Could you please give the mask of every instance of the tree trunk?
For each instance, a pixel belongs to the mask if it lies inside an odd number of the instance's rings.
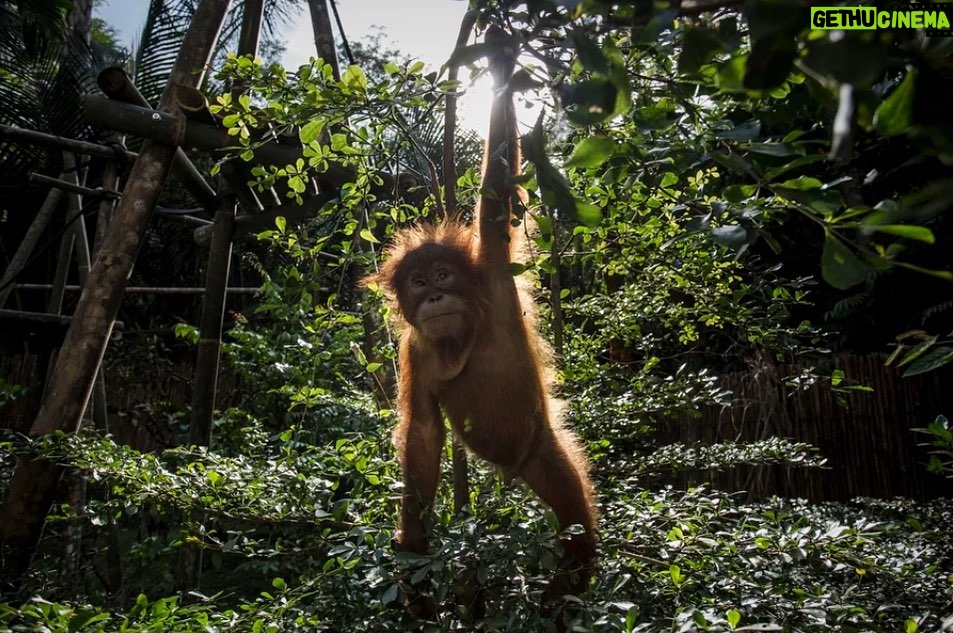
[[[146,140],[131,172],[124,194],[81,296],[53,371],[47,392],[31,431],[31,436],[40,437],[57,431],[76,432],[80,426],[118,311],[122,297],[154,209],[159,192],[168,174],[175,147]],[[0,584],[5,588],[18,586],[35,550],[62,474],[62,468],[46,460],[23,457],[18,463],[0,513]],[[176,84],[198,86],[201,82],[229,4],[228,0],[202,0],[198,6],[159,104],[159,110],[173,114],[177,112],[173,97]]]
[[[71,30],[88,44],[91,42],[91,30],[93,7],[94,4],[93,0],[73,0],[71,9],[67,17],[67,24]]]

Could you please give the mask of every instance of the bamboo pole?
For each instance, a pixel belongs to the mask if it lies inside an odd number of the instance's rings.
[[[145,287],[135,286],[126,288],[124,294],[167,295],[203,295],[207,289],[203,287]],[[48,291],[52,290],[52,284],[41,284],[25,283],[15,285],[14,288],[19,291]],[[253,287],[228,287],[225,292],[232,294],[253,295],[261,289]],[[82,292],[82,286],[74,285],[68,285],[64,288],[66,292]]]
[[[76,234],[73,228],[74,224],[82,220],[82,205],[76,206],[73,199],[68,197],[67,209],[63,219],[63,230],[60,236],[59,246],[52,283],[52,287],[47,304],[47,312],[54,314],[61,314],[65,291],[65,287],[72,257]],[[69,177],[65,164],[63,177]]]
[[[206,272],[206,280],[194,382],[190,431],[190,444],[198,446],[210,446],[212,425],[219,365],[224,308],[229,274],[235,220],[236,198],[226,187],[219,187],[223,191],[215,216]],[[257,56],[265,0],[246,0],[243,6],[243,13],[238,52],[240,56]],[[236,98],[247,90],[243,85],[232,86],[232,95]],[[176,93],[180,96],[189,93],[180,90]]]
[[[232,248],[236,206],[236,198],[220,178],[219,186],[220,194],[217,205],[207,263],[205,291],[203,299],[192,399],[189,439],[190,445],[207,447],[211,444],[213,419],[218,379],[223,322]],[[245,0],[238,54],[255,56],[257,53],[265,0]],[[178,586],[180,591],[199,590],[202,570],[202,548],[194,544],[184,546],[180,552]],[[247,90],[241,85],[232,87],[232,96],[237,97]],[[194,520],[201,521],[201,516],[193,516]],[[177,95],[187,94],[180,90]]]
[[[84,286],[88,283],[90,268],[90,250],[83,212],[82,191],[89,189],[81,185],[77,162],[69,151],[63,151],[63,157],[65,189],[69,192],[68,216],[76,219],[67,226],[67,231],[72,232],[75,259],[80,284]],[[64,554],[64,580],[78,577],[81,562],[83,526],[79,521],[67,525],[66,546]],[[101,366],[96,373],[92,396],[91,416],[95,426],[104,431],[108,431],[108,421],[105,380],[103,371]],[[68,491],[67,496],[69,505],[77,512],[81,512],[86,502],[87,483],[85,473],[71,469],[67,476]],[[61,300],[64,292],[61,288],[60,296]]]
[[[164,112],[111,100],[99,95],[87,95],[84,100],[84,116],[89,123],[103,128],[131,134],[165,144],[177,144],[205,151],[218,151],[235,147],[234,138],[229,136],[225,128],[191,121],[184,121]],[[294,164],[301,156],[301,147],[277,142],[268,142],[254,148],[255,158],[262,163],[280,165]],[[400,179],[387,172],[379,172],[370,186],[370,192],[379,196],[393,195],[397,191]],[[332,162],[321,178],[337,186],[355,181],[356,170]]]
[[[80,285],[84,286],[88,283],[91,266],[91,253],[83,213],[83,204],[81,196],[77,191],[69,194],[69,215],[77,217],[71,226],[74,238],[75,255]],[[96,427],[104,431],[108,431],[108,421],[105,378],[101,366],[96,374],[92,398],[92,418]],[[72,154],[64,151],[64,167],[66,182],[80,189],[86,189],[79,186],[79,179],[76,170],[76,162]]]
[[[215,204],[216,194],[199,171],[181,148],[177,147],[175,151],[171,168],[172,173],[205,208],[210,208]],[[102,70],[97,78],[97,84],[108,97],[130,104],[150,108],[150,104],[139,91],[123,69],[116,66]],[[171,102],[176,102],[176,95],[181,86],[172,86]]]
[[[40,209],[31,224],[0,280],[0,309],[4,306],[13,288],[13,281],[25,268],[31,255],[50,220],[54,212],[66,195],[59,189],[54,189],[49,192]]]
[[[76,140],[9,125],[0,125],[0,138],[5,138],[14,141],[22,141],[107,159],[115,160],[119,158],[131,162],[135,160],[137,154],[118,147],[102,144]]]
[[[93,249],[93,258],[99,252],[105,237],[106,229],[111,222],[119,198],[104,197],[100,201],[97,218]],[[105,164],[102,175],[101,186],[104,190],[119,190],[119,165],[114,161],[110,161]],[[124,150],[124,138],[117,133],[110,137],[113,147]]]
[[[169,172],[175,147],[147,140],[132,170],[121,201],[81,296],[52,373],[49,387],[30,433],[34,438],[58,431],[75,432],[80,426],[126,285],[152,214],[159,191]],[[45,460],[22,457],[17,465],[0,512],[0,562],[0,587],[18,588],[38,542],[62,473],[62,467]],[[200,0],[159,104],[159,111],[175,114],[172,92],[177,84],[197,85],[201,82],[229,4],[228,0]]]
[[[232,248],[231,239],[234,226],[235,197],[225,193],[221,197],[219,209],[216,213],[211,246],[209,251],[199,339],[195,371],[189,441],[192,446],[210,446],[220,352],[224,309]]]
[[[30,173],[29,178],[30,182],[40,184],[59,189],[69,193],[78,194],[94,198],[109,197],[116,198],[121,195],[119,192],[100,188],[89,188],[68,180],[54,178],[37,173]]]

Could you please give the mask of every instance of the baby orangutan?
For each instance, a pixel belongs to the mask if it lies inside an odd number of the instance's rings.
[[[399,231],[379,274],[371,278],[385,289],[399,318],[399,423],[393,434],[405,483],[397,542],[402,549],[423,554],[427,548],[423,517],[431,509],[438,483],[440,462],[445,440],[444,413],[449,418],[454,433],[475,454],[501,468],[506,477],[520,477],[555,513],[562,529],[578,523],[582,531],[564,539],[563,578],[556,591],[579,593],[587,588],[596,550],[596,517],[587,459],[577,438],[561,424],[560,403],[550,395],[552,378],[547,346],[536,330],[534,301],[529,292],[517,285],[509,266],[517,236],[513,227],[513,204],[519,204],[515,177],[520,174],[520,158],[512,93],[506,85],[514,70],[514,55],[502,55],[490,61],[498,91],[493,104],[483,172],[482,193],[472,227],[451,219],[435,225],[424,224]]]

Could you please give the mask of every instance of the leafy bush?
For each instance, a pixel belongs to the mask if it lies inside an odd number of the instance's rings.
[[[340,441],[334,449],[305,453],[286,450],[275,460],[223,459],[210,454],[147,456],[96,438],[58,439],[42,449],[88,471],[90,480],[109,487],[114,500],[90,505],[88,515],[61,519],[101,524],[146,506],[189,508],[214,517],[199,534],[209,552],[227,553],[243,563],[225,573],[253,573],[241,583],[230,581],[228,594],[189,600],[140,596],[129,607],[112,610],[76,602],[52,603],[41,598],[0,606],[0,624],[14,631],[187,631],[205,627],[214,630],[402,631],[407,625],[400,602],[408,589],[429,593],[442,606],[428,631],[472,630],[465,610],[456,604],[455,595],[477,581],[488,588],[482,631],[554,630],[549,612],[537,606],[560,554],[553,517],[521,486],[504,486],[496,474],[478,468],[472,491],[472,515],[452,517],[446,481],[433,526],[432,554],[422,556],[393,553],[388,526],[394,513],[395,469],[374,441]],[[951,572],[949,523],[953,518],[951,501],[916,504],[906,501],[857,500],[850,504],[809,504],[799,500],[772,499],[762,503],[740,503],[733,495],[708,489],[643,491],[639,473],[600,480],[603,558],[588,597],[567,611],[582,630],[616,631],[843,630],[938,630],[947,625]],[[281,577],[268,581],[268,562],[278,558]]]

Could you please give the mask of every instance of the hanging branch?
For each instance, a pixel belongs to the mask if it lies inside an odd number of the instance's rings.
[[[440,192],[439,178],[436,166],[414,135],[412,130],[402,118],[398,115],[395,119],[395,121],[414,148],[427,164],[431,182],[431,193],[434,198],[438,215],[440,217],[446,217],[446,212]]]
[[[455,92],[446,95],[443,156],[445,208],[441,209],[443,218],[457,214],[455,145],[457,96]],[[455,513],[460,514],[469,507],[469,482],[467,453],[459,439],[453,436],[451,449],[453,481],[453,500]],[[477,10],[470,10],[464,15],[457,39],[455,51],[465,47],[475,24],[478,14]],[[448,69],[448,80],[455,81],[458,77],[459,64],[453,60]]]
[[[454,216],[457,212],[455,147],[457,99],[457,93],[446,94],[443,156],[444,176],[444,190],[446,214]],[[478,16],[478,11],[470,10],[464,15],[458,35],[455,52],[466,46]],[[459,64],[452,61],[455,57],[451,55],[451,62],[448,69],[448,81],[454,81],[458,79]]]

